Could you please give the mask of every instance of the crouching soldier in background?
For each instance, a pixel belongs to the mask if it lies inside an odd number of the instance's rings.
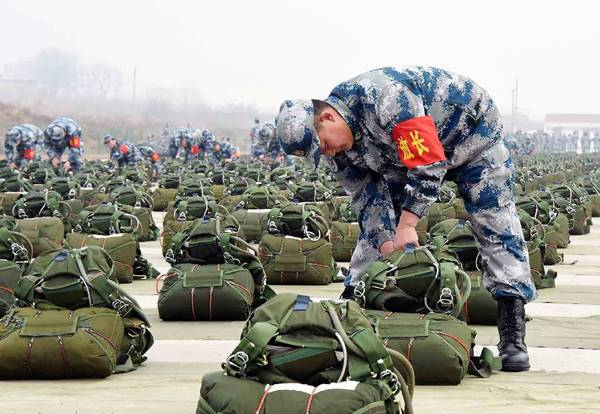
[[[50,123],[44,132],[44,148],[53,167],[58,170],[63,153],[68,150],[68,157],[63,166],[64,171],[77,171],[82,167],[83,161],[83,151],[82,132],[80,127],[76,122],[69,118],[62,117],[57,119]]]
[[[126,141],[119,141],[111,135],[109,134],[104,137],[104,145],[110,150],[110,158],[118,163],[119,170],[120,169],[126,166],[138,165],[143,159],[142,154],[135,144],[130,143]]]
[[[483,261],[484,284],[498,303],[499,350],[504,371],[524,371],[530,368],[525,338],[525,303],[536,298],[536,289],[531,276],[527,249],[514,200],[514,170],[509,152],[504,144],[499,111],[487,92],[470,79],[441,69],[424,67],[401,68],[383,68],[364,73],[335,87],[325,101],[311,100],[286,101],[281,105],[277,123],[277,134],[287,154],[306,157],[315,170],[321,160],[333,170],[338,180],[352,197],[352,208],[359,214],[360,238],[351,260],[351,268],[344,297],[351,298],[360,273],[369,262],[378,260],[382,256],[418,243],[415,225],[438,198],[442,181],[447,179],[455,182],[464,201]]]
[[[33,161],[39,161],[41,158],[40,154],[43,132],[37,126],[29,124],[23,124],[8,129],[5,135],[4,152],[9,165],[13,168],[21,168]]]
[[[146,145],[139,145],[138,148],[142,155],[143,159],[150,161],[152,168],[152,175],[153,179],[157,178],[160,172],[161,163],[160,160],[161,158],[159,153],[152,146]]]

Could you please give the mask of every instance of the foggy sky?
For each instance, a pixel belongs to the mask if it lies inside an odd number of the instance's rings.
[[[599,56],[600,25],[599,6],[590,1],[368,1],[225,1],[91,0],[87,1],[47,0],[0,0],[0,74],[4,66],[29,57],[41,49],[56,48],[78,54],[82,60],[104,62],[123,70],[125,82],[121,93],[125,96],[131,93],[133,67],[138,69],[138,95],[146,96],[171,90],[219,106],[235,103],[252,104],[265,111],[276,112],[281,101],[288,98],[324,97],[338,83],[367,70],[383,66],[428,65],[441,67],[469,76],[491,93],[505,115],[511,112],[511,90],[518,75],[520,111],[538,119],[548,112],[600,113]]]

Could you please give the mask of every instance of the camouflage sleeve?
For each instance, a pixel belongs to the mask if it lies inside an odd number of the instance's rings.
[[[54,157],[59,157],[61,154],[58,153],[55,149],[51,142],[49,137],[44,137],[43,146],[46,153],[49,159],[56,158]]]
[[[349,165],[335,174],[339,182],[352,197],[352,208],[358,213],[358,220],[362,236],[366,239],[377,249],[386,241],[394,239],[396,218],[387,184],[383,176],[372,171],[364,171],[353,165]]]
[[[5,137],[4,148],[4,152],[6,159],[10,162],[14,161],[14,141],[8,137]]]
[[[425,146],[434,139],[441,152],[441,158],[424,160],[423,162],[410,163],[406,162],[407,153],[403,153],[397,134],[397,126],[407,121],[418,119],[426,116],[422,99],[402,83],[394,83],[383,90],[376,106],[376,115],[381,125],[389,135],[393,137],[399,147],[398,154],[400,160],[408,169],[408,181],[405,189],[406,193],[403,205],[403,210],[407,210],[421,217],[425,214],[428,209],[438,198],[442,181],[447,171],[447,164],[432,118],[428,121],[435,136],[429,137],[429,141],[424,141]],[[405,151],[413,151],[407,155],[411,157],[420,153],[414,142],[409,139],[402,143],[406,145]],[[430,148],[425,148],[428,154]]]
[[[68,147],[68,161],[72,164],[78,165],[82,162],[83,158],[84,147],[82,142],[81,141],[78,147]]]

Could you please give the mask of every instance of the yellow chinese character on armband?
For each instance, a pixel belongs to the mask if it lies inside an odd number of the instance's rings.
[[[409,132],[411,139],[412,137],[412,144],[415,148],[420,156],[422,156],[423,152],[425,152],[429,153],[429,149],[428,147],[424,145],[424,139],[419,137],[419,134],[417,130],[416,130]]]
[[[403,159],[406,161],[414,158],[414,154],[411,151],[408,145],[408,142],[403,138],[401,136],[398,140],[398,145],[403,154]]]

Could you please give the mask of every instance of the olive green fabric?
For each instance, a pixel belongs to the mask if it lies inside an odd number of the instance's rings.
[[[156,188],[152,194],[153,204],[153,211],[165,211],[169,203],[174,201],[177,193],[177,188]]]
[[[390,370],[399,374],[387,350],[372,329],[371,322],[364,314],[358,304],[353,301],[337,301],[329,300],[314,302],[307,296],[288,293],[278,295],[255,310],[245,326],[240,341],[222,367],[229,376],[257,378],[263,384],[288,383],[299,383],[315,386],[339,381],[350,376],[353,380],[379,387],[388,392],[386,399],[396,409],[389,386],[395,388],[386,375]],[[341,360],[337,356],[337,351],[342,351]]]
[[[134,268],[133,268],[136,256],[137,241],[134,235],[130,233],[125,233],[110,235],[93,235],[77,233],[72,233],[67,236],[65,246],[72,248],[82,248],[88,246],[98,246],[104,249],[112,259],[114,267],[114,273],[119,283],[129,283],[133,282]]]
[[[259,247],[259,258],[263,265],[269,284],[294,284],[323,285],[331,283],[337,273],[337,269],[332,254],[332,245],[325,239],[314,241],[289,236],[265,234],[261,240]]]
[[[245,320],[249,315],[254,300],[255,286],[253,278],[248,270],[233,264],[199,265],[191,264],[177,264],[167,273],[160,291],[158,301],[158,312],[161,319],[166,320]]]
[[[326,236],[329,231],[329,226],[327,218],[323,215],[322,210],[313,205],[285,202],[271,209],[268,215],[268,224],[267,229],[270,234],[282,234],[290,236],[314,239],[318,239]]]
[[[195,221],[167,221],[163,223],[163,230],[161,236],[161,242],[162,252],[163,256],[165,256],[170,244],[172,238],[176,233],[190,228]]]
[[[122,318],[113,310],[102,308],[84,308],[73,310],[19,308],[5,316],[0,324],[0,377],[10,379],[102,378],[110,376],[117,365],[117,358],[123,341],[124,327]]]
[[[2,203],[3,213],[7,215],[13,216],[13,207],[17,199],[24,193],[18,192],[2,192],[0,195],[0,199]]]
[[[331,226],[329,238],[332,245],[332,253],[333,257],[336,261],[349,262],[351,259],[353,252],[356,247],[360,231],[359,224],[355,222],[354,223],[338,221],[334,221]]]
[[[37,218],[17,219],[14,231],[25,235],[32,245],[33,249],[33,257],[37,257],[47,251],[56,249],[61,247],[63,242],[64,229],[64,225],[60,218],[53,217],[41,217]]]
[[[225,375],[221,372],[212,372],[203,377],[196,414],[214,414],[225,413],[248,414],[282,413],[291,414],[322,413],[349,414],[394,414],[398,412],[396,407],[389,401],[390,397],[388,392],[383,388],[372,384],[349,381],[323,386],[317,388],[301,384],[281,384],[269,386],[250,379],[241,379]]]
[[[100,204],[86,207],[79,215],[79,222],[75,227],[75,231],[90,234],[107,235],[123,233],[142,233],[141,224],[134,214],[135,208],[125,205],[121,206],[108,202],[104,202]]]
[[[140,227],[136,233],[140,242],[151,241],[159,240],[160,235],[160,229],[156,225],[153,218],[151,209],[146,207],[135,207],[131,213],[138,219]],[[129,212],[127,209],[125,211]]]
[[[0,259],[0,317],[2,317],[5,313],[13,304],[15,300],[14,291],[20,278],[22,277],[23,270],[20,266],[11,261]]]
[[[491,351],[484,350],[485,359],[474,358],[473,349],[476,331],[470,328],[463,322],[449,315],[434,313],[423,314],[395,313],[369,310],[365,313],[372,319],[375,330],[386,346],[397,351],[406,356],[414,369],[416,383],[420,385],[459,385],[466,374],[470,372],[481,377],[489,376],[494,365],[498,368],[492,357]]]
[[[360,274],[354,292],[354,297],[364,308],[400,312],[434,312],[449,313],[455,316],[459,313],[470,292],[470,281],[467,274],[461,270],[459,261],[449,253],[437,253],[437,259],[427,247],[408,247],[402,251],[396,251],[377,261],[369,263]]]
[[[239,203],[236,208],[255,209],[265,209],[274,207],[285,200],[285,198],[277,187],[269,185],[265,185],[261,186],[250,186],[242,195]],[[233,211],[230,208],[229,211]]]
[[[478,268],[479,252],[470,222],[458,219],[446,219],[438,222],[429,228],[430,239],[436,247],[446,246],[450,252],[458,258],[462,266],[466,270],[475,270]]]
[[[166,214],[163,221],[175,220],[178,221],[186,221],[195,220],[201,218],[212,218],[216,216],[219,210],[217,202],[213,196],[208,195],[198,195],[200,196],[179,197],[174,201],[169,203]]]
[[[471,325],[496,325],[497,321],[497,302],[492,298],[491,294],[483,285],[481,272],[477,271],[469,271],[468,274],[471,281],[471,291],[468,299],[464,305],[458,318]]]
[[[456,210],[454,206],[450,203],[433,203],[427,212],[428,226],[429,229],[439,222],[443,220],[456,218]]]
[[[230,214],[240,223],[240,228],[243,230],[244,238],[247,242],[259,242],[262,238],[267,229],[267,218],[268,214],[259,210],[253,210],[239,209]]]

